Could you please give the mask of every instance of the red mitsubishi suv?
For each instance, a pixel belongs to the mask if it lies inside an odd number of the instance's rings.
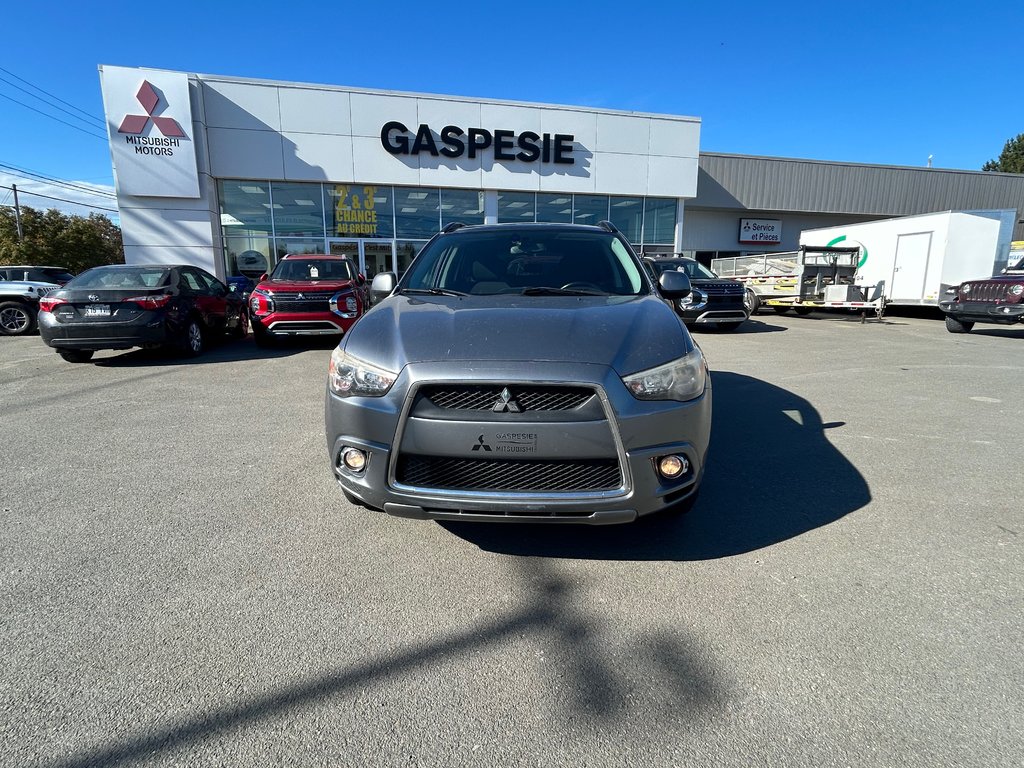
[[[258,345],[265,345],[280,336],[344,334],[368,307],[368,292],[365,279],[347,257],[321,254],[285,255],[269,275],[263,274],[249,296],[249,311],[254,339]]]

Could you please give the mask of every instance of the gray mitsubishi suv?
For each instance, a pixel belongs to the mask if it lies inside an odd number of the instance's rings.
[[[548,224],[449,225],[425,245],[399,281],[392,272],[375,275],[371,288],[376,305],[351,328],[331,355],[326,400],[326,433],[331,466],[346,497],[353,503],[408,518],[600,524],[626,522],[662,510],[685,510],[693,503],[702,479],[711,426],[711,383],[703,356],[670,304],[691,291],[685,272],[665,271],[656,285],[625,238],[610,223],[595,226]]]

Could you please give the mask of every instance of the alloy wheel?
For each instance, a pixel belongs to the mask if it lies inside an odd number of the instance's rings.
[[[13,335],[23,333],[27,330],[31,323],[31,317],[26,309],[18,307],[7,307],[0,311],[0,326],[6,334]]]

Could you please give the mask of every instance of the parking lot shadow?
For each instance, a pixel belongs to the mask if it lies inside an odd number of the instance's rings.
[[[773,325],[751,317],[740,325],[737,329],[725,332],[726,335],[737,335],[776,332],[787,331],[788,328],[781,326]],[[688,329],[692,332],[696,331],[710,333],[719,333],[711,324],[706,326],[693,326]]]
[[[158,349],[149,350],[137,349],[125,352],[112,357],[105,357],[94,360],[92,364],[103,367],[150,367],[207,364],[286,357],[313,349],[331,350],[338,342],[338,337],[305,337],[294,339],[288,338],[282,339],[270,347],[259,347],[249,338],[216,342],[209,345],[200,355],[193,357],[172,350]]]
[[[687,515],[655,515],[632,524],[601,527],[526,525],[475,523],[442,523],[447,530],[485,550],[512,555],[615,560],[705,560],[740,554],[776,544],[833,522],[867,504],[871,498],[868,485],[858,470],[827,439],[825,431],[843,427],[843,423],[823,424],[819,414],[808,401],[788,391],[755,378],[728,372],[713,373],[714,399],[713,428],[707,468],[699,500]]]

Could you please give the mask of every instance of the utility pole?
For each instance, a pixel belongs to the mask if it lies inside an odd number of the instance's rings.
[[[20,208],[18,198],[17,185],[12,183],[12,185],[16,222],[16,226],[19,242],[23,242],[23,234],[20,216]]]

